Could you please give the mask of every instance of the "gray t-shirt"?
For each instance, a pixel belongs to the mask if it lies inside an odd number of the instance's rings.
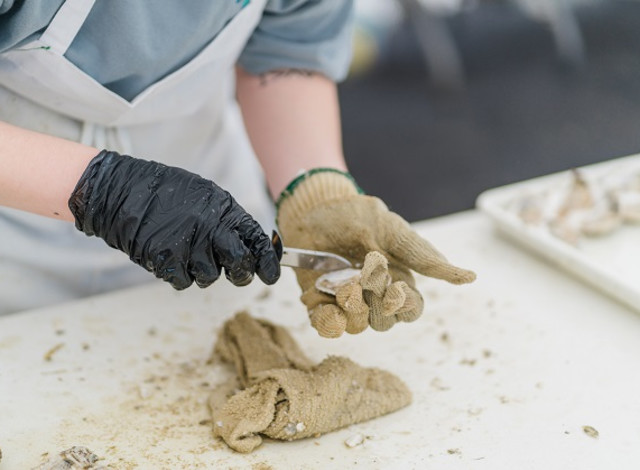
[[[74,64],[104,86],[127,100],[131,100],[147,87],[186,64],[205,47],[246,4],[248,0],[97,0],[87,19],[65,55]],[[342,80],[346,76],[351,55],[351,26],[353,14],[353,0],[268,0],[262,17],[239,59],[239,64],[251,73],[258,74],[285,68],[291,68],[317,71],[336,81]],[[0,0],[0,53],[21,47],[41,34],[64,0]]]

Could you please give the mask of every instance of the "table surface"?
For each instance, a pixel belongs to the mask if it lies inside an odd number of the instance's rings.
[[[247,468],[252,470],[349,468],[380,469],[442,468],[453,469],[640,469],[640,316],[502,238],[482,214],[470,211],[414,224],[417,230],[456,263],[476,270],[479,279],[471,285],[457,286],[419,276],[417,283],[426,300],[425,314],[415,323],[397,325],[384,334],[372,331],[335,340],[321,339],[309,325],[293,274],[287,269],[279,283],[268,288],[257,281],[239,290],[223,280],[208,289],[177,292],[161,282],[66,304],[0,318],[0,469],[27,469],[39,464],[44,457],[75,445],[86,446],[116,468]],[[220,364],[207,364],[218,327],[234,313],[243,309],[288,327],[307,353],[318,362],[328,354],[346,355],[362,365],[384,368],[400,376],[414,392],[413,404],[403,410],[313,439],[291,442],[266,441],[253,454],[239,455],[212,438],[206,401],[210,389],[232,373]],[[364,444],[350,449],[343,442],[356,435],[364,436]]]

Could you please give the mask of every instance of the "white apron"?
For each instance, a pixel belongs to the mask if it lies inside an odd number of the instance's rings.
[[[268,230],[273,226],[273,212],[260,171],[244,129],[238,106],[234,99],[233,67],[242,49],[261,17],[266,0],[253,0],[239,12],[209,44],[190,62],[146,89],[130,102],[105,88],[66,59],[64,55],[89,13],[95,0],[66,0],[39,39],[20,48],[0,55],[0,119],[22,127],[107,149],[184,168],[211,179],[227,190]],[[85,237],[72,224],[0,207],[0,314],[13,312],[154,280],[153,275],[131,262],[125,254],[108,247],[101,239]]]

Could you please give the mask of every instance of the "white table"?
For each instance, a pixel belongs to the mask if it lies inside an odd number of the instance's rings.
[[[198,468],[299,469],[355,468],[360,469],[640,469],[640,317],[499,237],[482,214],[467,212],[416,224],[416,228],[455,262],[478,271],[478,280],[472,285],[458,287],[426,278],[417,279],[426,301],[425,315],[413,324],[401,324],[382,334],[371,331],[334,340],[321,339],[309,326],[291,270],[287,270],[278,285],[268,288],[258,282],[239,290],[223,280],[207,290],[190,289],[179,293],[160,283],[12,316],[0,318],[0,447],[4,455],[0,469],[27,469],[39,463],[44,452],[54,453],[74,445],[85,445],[117,468],[158,469]],[[231,374],[225,367],[206,364],[214,342],[214,333],[223,321],[241,308],[287,326],[311,357],[320,361],[327,353],[346,355],[361,364],[389,369],[407,382],[414,394],[414,404],[398,412],[317,438],[288,443],[267,441],[251,455],[238,455],[211,438],[206,401],[208,390]],[[367,437],[363,445],[348,449],[343,442],[357,433]],[[582,427],[591,425],[600,435],[592,437]]]

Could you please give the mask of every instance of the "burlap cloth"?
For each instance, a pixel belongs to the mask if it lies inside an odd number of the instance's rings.
[[[316,366],[310,361],[285,329],[264,320],[258,320],[243,312],[226,322],[221,331],[214,350],[215,356],[235,367],[238,378],[217,388],[212,394],[209,401],[212,417],[214,435],[220,437],[233,449],[240,452],[250,452],[260,445],[264,436],[280,440],[292,440],[315,436],[383,415],[408,405],[411,401],[411,393],[405,384],[391,373],[375,368],[365,368],[344,357],[330,356]]]

